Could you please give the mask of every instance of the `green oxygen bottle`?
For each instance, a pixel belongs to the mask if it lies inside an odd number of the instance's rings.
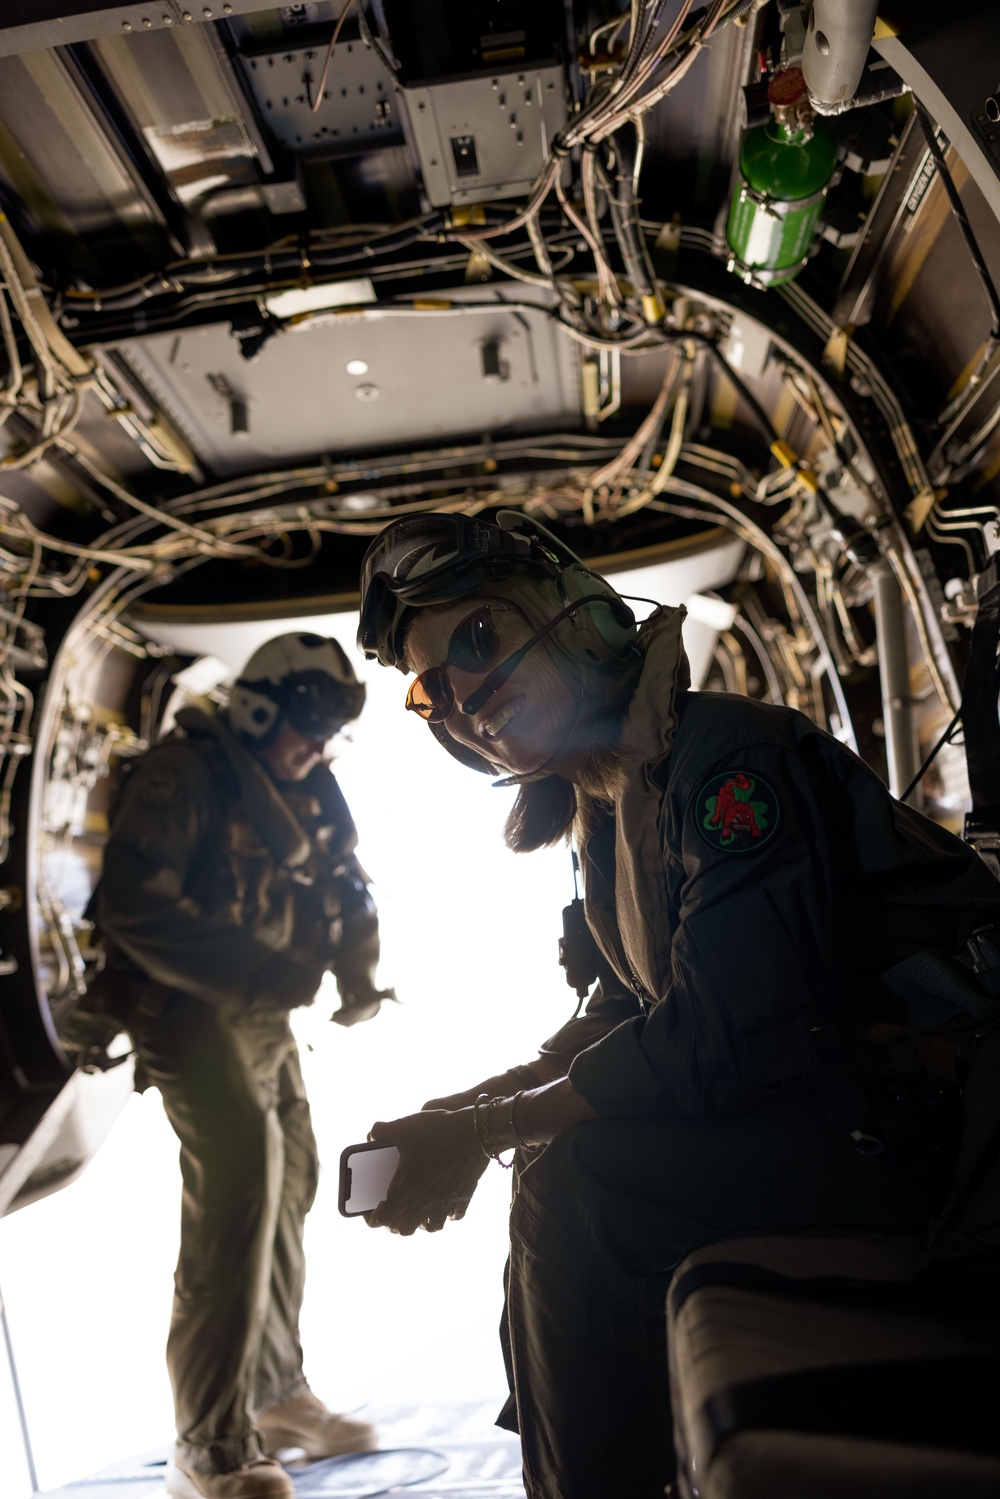
[[[747,282],[763,288],[791,280],[807,262],[823,204],[837,168],[837,142],[823,126],[815,122],[801,69],[792,68],[773,74],[767,87],[772,119],[746,132],[740,156],[740,178],[732,199],[726,236],[731,252],[727,267]]]

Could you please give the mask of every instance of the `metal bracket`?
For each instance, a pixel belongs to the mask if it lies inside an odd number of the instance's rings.
[[[144,3],[110,3],[106,0],[5,0],[0,7],[0,56],[10,56],[109,37],[135,34],[227,19],[261,10],[261,0],[177,0],[148,0]]]

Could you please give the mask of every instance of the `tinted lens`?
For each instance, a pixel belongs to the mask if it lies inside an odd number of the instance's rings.
[[[300,679],[286,686],[282,705],[285,715],[294,728],[308,737],[318,741],[325,741],[332,737],[352,715],[359,692],[336,683],[323,674],[317,674],[313,680]]]
[[[491,616],[491,610],[505,606],[481,606],[460,621],[451,635],[445,666],[428,669],[415,678],[407,693],[406,708],[419,714],[425,721],[439,723],[448,717],[454,706],[454,695],[447,668],[473,673],[483,673],[493,664],[500,650],[499,636]]]
[[[470,614],[457,625],[450,640],[447,662],[461,671],[474,672],[486,670],[495,660],[499,650],[499,637],[489,608],[483,607]]]
[[[450,682],[445,671],[440,668],[431,668],[415,678],[408,691],[405,705],[408,710],[416,712],[427,722],[441,722],[448,716],[454,704],[454,698]]]

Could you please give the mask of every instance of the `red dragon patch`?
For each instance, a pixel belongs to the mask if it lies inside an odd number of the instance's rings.
[[[714,777],[704,785],[698,797],[699,827],[707,841],[714,847],[731,852],[741,852],[759,848],[771,838],[778,824],[779,808],[775,793],[762,778],[745,771],[730,771]]]

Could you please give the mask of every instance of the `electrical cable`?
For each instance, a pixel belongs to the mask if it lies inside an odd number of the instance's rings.
[[[961,707],[956,712],[907,787],[901,794],[898,799],[901,803],[906,803],[909,797],[917,787],[945,744],[949,742],[954,731],[961,719]]]
[[[689,512],[694,518],[715,519],[735,530],[775,563],[780,575],[794,597],[801,614],[811,633],[837,707],[843,729],[851,748],[857,749],[857,742],[844,690],[815,613],[802,584],[790,564],[771,537],[732,504],[719,496],[674,478],[670,481],[669,490],[679,494],[692,493],[699,505],[707,504],[723,514],[714,518],[711,511]],[[685,513],[685,507],[673,506],[670,502],[657,499],[650,502],[650,508]]]
[[[354,0],[345,0],[333,30],[325,57],[315,95],[311,105],[311,113],[317,113],[322,103],[336,44],[348,14],[354,4]]]

